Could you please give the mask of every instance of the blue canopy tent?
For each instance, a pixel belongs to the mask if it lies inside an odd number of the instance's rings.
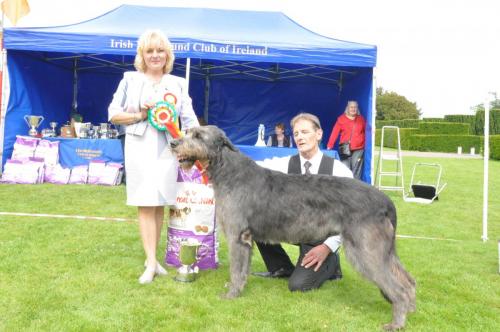
[[[265,124],[267,130],[272,130],[277,122],[287,123],[300,111],[315,113],[320,118],[324,131],[324,145],[336,119],[343,111],[348,100],[357,100],[362,113],[367,120],[366,160],[363,179],[371,183],[374,104],[373,69],[376,63],[376,47],[327,38],[305,29],[282,13],[190,8],[151,7],[123,5],[99,17],[77,24],[55,27],[27,28],[5,28],[4,37],[10,86],[9,102],[5,113],[3,163],[11,156],[16,135],[25,135],[28,128],[23,119],[24,115],[43,115],[46,120],[39,129],[48,127],[48,121],[67,122],[72,110],[77,109],[84,119],[93,123],[106,122],[108,105],[124,70],[131,70],[138,36],[145,30],[151,28],[161,29],[168,35],[174,47],[176,58],[174,74],[182,76],[188,73],[191,95],[196,113],[208,122],[223,128],[234,143],[253,145],[256,141],[258,124]]]

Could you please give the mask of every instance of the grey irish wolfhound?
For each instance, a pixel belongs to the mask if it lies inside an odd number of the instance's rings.
[[[407,313],[415,311],[415,281],[403,267],[397,255],[395,246],[396,212],[394,205],[386,195],[373,187],[360,181],[348,178],[316,175],[290,175],[263,168],[237,150],[222,131],[213,125],[192,129],[185,137],[171,142],[171,146],[182,167],[190,167],[198,159],[204,166],[214,189],[217,219],[226,236],[230,257],[230,282],[226,298],[235,298],[242,292],[249,273],[253,240],[268,243],[316,243],[336,234],[341,234],[347,259],[361,274],[376,284],[386,299],[392,304],[393,318],[391,323],[384,325],[385,329],[392,330],[404,327]]]

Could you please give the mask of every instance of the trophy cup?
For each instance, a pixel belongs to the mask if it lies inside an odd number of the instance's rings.
[[[50,122],[49,124],[52,130],[53,136],[54,137],[58,136],[57,135],[56,126],[57,128],[58,123],[53,121],[54,122]]]
[[[265,147],[266,145],[265,140],[264,142],[265,134],[265,127],[263,124],[259,124],[258,131],[258,138],[256,143],[255,146],[261,147]]]
[[[202,256],[199,255],[199,248],[205,245],[194,239],[184,239],[180,241],[179,260],[181,264],[177,271],[177,274],[174,278],[174,280],[184,282],[192,282],[196,279],[196,275],[198,272],[198,267],[192,267]]]
[[[42,122],[43,122],[44,118],[43,116],[29,115],[25,115],[24,118],[26,122],[30,128],[29,132],[29,136],[35,137],[39,135],[38,134],[37,129]]]

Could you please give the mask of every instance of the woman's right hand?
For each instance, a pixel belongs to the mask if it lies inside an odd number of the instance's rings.
[[[147,112],[147,111],[155,106],[155,103],[150,101],[147,102],[146,102],[142,105],[141,106],[141,112]]]

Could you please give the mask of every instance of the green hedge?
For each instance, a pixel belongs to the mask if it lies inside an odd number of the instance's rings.
[[[491,135],[490,138],[490,157],[491,159],[500,160],[500,135]]]
[[[470,135],[470,125],[466,123],[437,122],[419,122],[419,134],[428,135]]]
[[[446,122],[465,123],[473,124],[475,120],[476,116],[474,115],[445,115],[444,117],[444,121]]]
[[[425,135],[418,134],[410,136],[408,140],[409,150],[420,151],[445,152],[456,153],[459,146],[461,146],[464,153],[468,153],[473,146],[475,149],[476,153],[480,153],[482,144],[482,137],[474,135]]]
[[[414,135],[418,133],[418,129],[414,128],[404,128],[400,130],[401,149],[406,150],[410,150],[409,139]],[[393,148],[397,148],[397,135],[396,130],[387,129],[385,130],[384,145],[386,147]],[[375,145],[380,146],[381,142],[381,129],[376,129],[375,138]]]
[[[475,135],[425,135],[419,134],[419,129],[409,128],[400,129],[401,147],[404,150],[417,151],[440,152],[456,153],[459,146],[461,146],[463,153],[469,153],[473,146],[477,155],[483,153],[484,147],[484,137]],[[490,135],[490,159],[500,160],[500,135]],[[386,130],[384,142],[384,147],[397,149],[397,139],[395,130]],[[381,129],[376,129],[375,140],[375,145],[380,147],[381,139]]]
[[[396,126],[400,128],[418,128],[418,125],[421,120],[415,119],[408,119],[406,120],[376,120],[376,128],[380,129],[384,126]]]
[[[500,110],[496,109],[490,111],[490,126],[489,124],[490,131],[490,135],[496,135],[500,134]],[[476,118],[474,124],[473,132],[477,135],[484,135],[484,111],[478,111],[475,116]]]
[[[422,121],[425,122],[445,122],[445,119],[443,118],[423,118]]]

